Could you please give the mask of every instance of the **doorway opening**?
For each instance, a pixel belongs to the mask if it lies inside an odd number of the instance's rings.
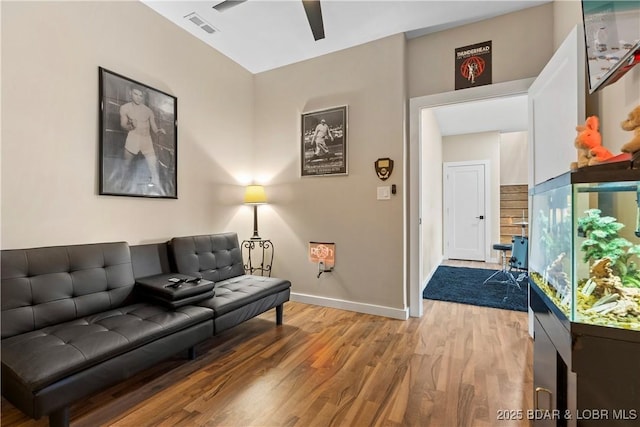
[[[497,84],[459,91],[410,99],[410,137],[407,163],[409,172],[407,178],[409,190],[406,221],[407,251],[406,273],[409,298],[409,315],[419,318],[422,314],[422,286],[444,259],[443,172],[445,138],[460,135],[480,134],[490,132],[496,134],[498,155],[490,163],[490,168],[499,178],[500,168],[499,141],[501,133],[519,132],[528,130],[528,107],[527,92],[533,78]],[[489,221],[496,222],[485,240],[485,248],[499,241],[499,217],[496,213]],[[521,123],[515,125],[509,118],[513,109],[512,102],[521,102],[524,106]],[[492,212],[499,212],[499,191],[495,191],[490,203]],[[501,105],[505,110],[489,113],[489,104]],[[524,152],[525,165],[528,153]],[[448,115],[453,120],[445,120]],[[449,128],[449,124],[458,128]]]

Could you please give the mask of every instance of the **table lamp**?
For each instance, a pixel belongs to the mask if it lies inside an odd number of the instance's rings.
[[[261,238],[258,234],[258,228],[257,211],[258,205],[267,203],[265,191],[263,185],[247,185],[244,198],[244,203],[247,204],[253,205],[254,209],[254,225],[253,236],[250,238],[253,240],[260,240]]]

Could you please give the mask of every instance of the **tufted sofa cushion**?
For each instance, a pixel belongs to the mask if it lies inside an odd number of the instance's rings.
[[[218,234],[171,238],[170,245],[177,271],[180,273],[198,277],[217,282],[244,274],[242,255],[236,233],[222,233]]]
[[[216,316],[220,316],[273,294],[290,289],[291,285],[290,281],[277,278],[248,275],[242,275],[216,283],[215,297],[201,301],[198,305],[214,309]]]
[[[216,313],[214,319],[216,334],[221,330],[218,324],[220,319],[225,316],[232,320],[224,324],[225,329],[269,309],[280,305],[289,299],[291,284],[289,280],[245,274],[241,250],[236,232],[215,234],[173,238],[170,243],[172,253],[177,271],[183,274],[202,277],[215,282],[215,296],[197,303],[197,305],[210,308]]]
[[[26,388],[36,391],[72,374],[167,335],[212,318],[212,310],[201,307],[188,306],[173,310],[145,303],[140,303],[84,317],[68,322],[26,333],[2,340],[2,375],[10,375],[24,384]]]
[[[30,249],[2,250],[0,262],[2,266],[1,277],[2,281],[1,292],[1,334],[3,339],[8,337],[94,314],[121,306],[131,298],[134,280],[129,249],[127,242],[47,247]]]

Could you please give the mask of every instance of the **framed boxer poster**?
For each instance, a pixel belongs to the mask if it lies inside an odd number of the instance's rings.
[[[99,67],[99,130],[100,134],[99,161],[99,195],[109,195],[163,198],[177,198],[177,98],[139,82]]]

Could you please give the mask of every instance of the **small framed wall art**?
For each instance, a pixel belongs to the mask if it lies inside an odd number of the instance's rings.
[[[173,96],[123,76],[99,67],[100,146],[99,151],[99,195],[109,195],[164,198],[177,198],[177,98]]]
[[[484,85],[488,85],[492,83],[492,41],[486,41],[484,42],[466,46],[455,49],[455,90],[464,89]]]
[[[301,119],[301,139],[300,143],[301,157],[301,176],[319,176],[344,175],[348,174],[347,163],[347,106],[340,106],[311,112],[303,113]]]

